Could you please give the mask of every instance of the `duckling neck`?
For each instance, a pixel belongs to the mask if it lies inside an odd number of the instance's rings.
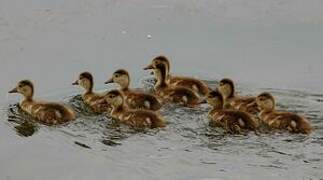
[[[128,109],[126,105],[123,104],[119,106],[114,106],[112,110],[112,114],[118,114],[122,112],[129,110]]]
[[[235,89],[233,86],[225,99],[228,99],[236,97],[235,96],[235,90],[233,89]]]
[[[220,105],[213,106],[212,110],[210,111],[219,111],[224,109],[223,106],[223,104],[218,104]]]
[[[24,100],[22,101],[25,102],[32,102],[33,100],[32,96],[25,96]]]
[[[166,87],[168,86],[167,79],[168,79],[167,76],[168,78],[167,70],[166,68],[162,68],[156,72],[157,80],[157,82],[155,88],[161,88]]]
[[[29,95],[25,95],[24,97],[24,101],[33,101],[33,94]]]
[[[261,113],[269,113],[274,111],[276,109],[273,107],[269,108],[265,108],[261,110]]]
[[[93,84],[91,84],[87,89],[86,87],[86,91],[85,94],[89,94],[93,93]]]
[[[128,82],[120,83],[121,89],[123,91],[128,91],[129,90],[130,80],[126,81]]]

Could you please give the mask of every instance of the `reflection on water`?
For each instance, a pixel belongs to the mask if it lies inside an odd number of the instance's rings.
[[[205,103],[198,109],[185,108],[172,105],[167,105],[161,110],[161,114],[167,119],[167,127],[164,129],[157,129],[141,131],[137,131],[123,125],[103,114],[93,114],[89,108],[82,102],[80,95],[72,96],[66,96],[65,101],[76,109],[78,117],[76,121],[62,126],[58,126],[45,133],[43,140],[47,141],[46,136],[52,136],[53,131],[62,134],[65,138],[56,140],[61,141],[72,140],[71,146],[76,145],[82,152],[82,149],[96,152],[98,156],[105,156],[106,151],[110,151],[117,156],[121,155],[109,148],[117,148],[121,152],[128,152],[127,149],[133,149],[133,154],[126,155],[125,159],[120,157],[121,166],[128,166],[131,160],[126,160],[127,158],[142,153],[160,154],[161,158],[174,155],[175,159],[183,153],[190,153],[192,157],[201,157],[198,159],[193,158],[184,160],[193,168],[197,168],[202,165],[208,166],[210,169],[213,165],[221,173],[227,173],[233,171],[239,173],[240,171],[237,167],[244,169],[249,168],[255,169],[261,172],[264,171],[274,172],[278,170],[282,173],[287,173],[293,169],[298,168],[304,171],[303,177],[314,177],[320,174],[323,169],[323,154],[322,150],[323,144],[323,125],[322,118],[323,110],[322,95],[296,91],[273,89],[256,89],[252,87],[241,86],[240,88],[245,92],[258,93],[262,91],[268,91],[273,93],[278,99],[278,108],[303,114],[309,118],[316,131],[309,136],[276,131],[272,132],[262,133],[258,136],[253,133],[249,133],[244,135],[231,135],[227,134],[221,129],[209,127],[208,124],[207,113],[209,108]],[[20,111],[18,105],[10,105],[7,112],[7,116],[8,120],[18,135],[30,138],[37,130],[49,128],[44,126],[39,125],[31,120],[27,115]],[[143,80],[146,89],[151,89],[154,81],[148,78]],[[147,163],[146,167],[154,169],[154,163],[147,162],[145,158],[135,160],[143,163]],[[173,167],[180,165],[180,161],[170,162]],[[215,87],[216,81],[207,83],[212,87]],[[146,147],[144,148],[139,148],[138,146]],[[222,160],[227,158],[227,162]],[[136,149],[140,149],[140,153]],[[141,177],[145,177],[144,173]]]
[[[33,121],[32,117],[31,117],[26,113],[25,113],[20,109],[18,104],[14,104],[9,106],[7,114],[8,118],[8,122],[11,122],[14,128],[18,135],[26,137],[32,136],[36,131],[37,133],[38,126],[37,128],[37,123]]]

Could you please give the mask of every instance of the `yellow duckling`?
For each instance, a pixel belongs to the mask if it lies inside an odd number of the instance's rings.
[[[235,91],[235,86],[232,80],[230,79],[224,78],[226,79],[222,79],[219,83],[218,90],[223,96],[225,100],[225,107],[228,108],[232,108],[243,111],[247,112],[254,115],[258,114],[259,110],[256,103],[256,97],[251,97],[253,96],[247,97],[236,96]]]
[[[155,84],[154,88],[156,95],[163,99],[165,101],[169,101],[189,107],[194,107],[200,104],[202,101],[197,93],[190,89],[182,86],[171,86],[167,80],[167,63],[164,61],[157,59],[155,59],[151,64],[144,68],[144,70],[152,69],[157,80],[156,84]]]
[[[134,110],[135,109],[129,109],[125,103],[124,100],[124,96],[122,92],[118,90],[113,90],[109,92],[108,92],[106,96],[106,100],[112,107],[111,116],[125,124],[135,128],[152,128],[165,127],[165,123],[162,117],[161,117],[156,113],[154,111],[138,109]]]
[[[34,100],[33,99],[34,91],[34,87],[32,82],[28,80],[21,80],[13,90],[9,91],[9,93],[19,93],[23,95],[24,99],[19,105],[22,110],[29,114],[38,121],[44,124],[49,125],[53,125],[60,124],[71,121],[75,119],[75,114],[73,110],[61,104],[56,103],[44,102],[38,102]]]
[[[266,124],[271,128],[276,129],[285,129],[293,133],[297,133],[310,134],[312,130],[311,126],[308,120],[296,114],[288,112],[284,112],[275,110],[275,100],[273,96],[269,93],[266,93],[266,92],[259,95],[256,100],[258,106],[261,111],[259,115],[259,118]]]
[[[163,56],[159,56],[155,58],[154,57],[153,61],[159,61],[163,62],[166,66],[167,72],[166,74],[169,85],[174,86],[182,86],[190,89],[196,92],[200,97],[204,97],[208,94],[209,90],[209,88],[203,81],[193,78],[188,77],[174,76],[170,75],[170,63],[167,57]]]
[[[252,130],[256,132],[258,125],[257,121],[256,121],[247,113],[242,111],[236,110],[232,110],[224,109],[224,99],[221,93],[220,93],[216,91],[212,91],[208,94],[207,98],[208,104],[209,104],[214,108],[209,112],[208,116],[210,120],[210,125],[216,127],[220,127],[226,130],[230,133],[241,133],[242,130]]]
[[[77,80],[72,84],[75,85],[79,85],[85,89],[85,93],[82,96],[82,98],[85,104],[89,106],[95,113],[101,113],[108,112],[110,107],[108,103],[105,100],[104,94],[100,94],[93,92],[93,85],[94,87],[93,76],[88,72],[84,72],[80,74],[78,80]]]
[[[135,91],[129,88],[130,80],[130,76],[129,74],[126,70],[120,69],[116,71],[113,74],[112,78],[108,80],[105,84],[112,83],[116,83],[120,85],[122,93],[125,95],[125,100],[128,106],[133,109],[144,109],[156,111],[160,109],[161,108],[161,104],[158,100],[154,95],[148,94],[143,92]]]

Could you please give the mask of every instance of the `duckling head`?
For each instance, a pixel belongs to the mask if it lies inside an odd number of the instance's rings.
[[[210,91],[207,96],[207,100],[208,104],[210,104],[213,108],[217,109],[221,109],[223,108],[224,100],[224,99],[221,93],[217,91]]]
[[[164,56],[160,56],[152,60],[151,64],[144,68],[144,70],[153,70],[155,76],[157,80],[156,86],[157,85],[165,85],[168,79],[168,71],[169,67],[168,66],[169,64],[168,59],[166,62],[164,58],[161,58]]]
[[[17,86],[13,89],[8,93],[18,93],[23,95],[26,99],[30,99],[31,100],[33,96],[34,92],[34,87],[32,82],[28,80],[23,80],[19,82],[18,82]]]
[[[151,64],[145,68],[144,69],[144,70],[153,69],[150,65],[152,65],[156,62],[159,63],[163,63],[166,67],[167,75],[170,71],[170,64],[169,59],[165,56],[161,55],[159,56],[158,56],[153,59]],[[153,75],[154,73],[153,74],[154,70],[151,74]]]
[[[106,100],[110,105],[111,103],[112,107],[117,108],[121,106],[123,106],[124,102],[124,97],[121,91],[117,90],[113,90],[109,91],[106,95]]]
[[[260,110],[271,111],[275,109],[275,101],[274,97],[269,93],[265,92],[257,96],[256,101],[257,104]]]
[[[225,99],[229,98],[234,96],[235,91],[235,87],[233,81],[231,79],[225,78],[226,79],[222,79],[219,83],[218,89],[221,94],[222,94]]]
[[[84,88],[85,88],[87,92],[92,92],[93,88],[93,75],[92,77],[91,73],[87,72],[84,72],[80,74],[78,80],[77,80],[72,84],[75,85],[79,85]]]
[[[112,78],[105,82],[105,84],[114,83],[116,83],[120,85],[123,90],[124,90],[128,89],[130,82],[130,78],[129,74],[126,70],[122,69],[118,69],[120,70],[115,71],[112,76]]]

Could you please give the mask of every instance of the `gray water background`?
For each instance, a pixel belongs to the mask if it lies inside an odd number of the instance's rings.
[[[0,0],[0,101],[1,105],[0,138],[0,179],[104,179],[205,179],[209,178],[224,179],[323,179],[322,121],[323,67],[323,2],[319,0],[304,1],[296,0],[259,1],[255,0],[200,0],[174,0],[156,1],[142,0],[130,1],[108,0],[32,0],[28,1],[12,0]],[[139,87],[145,86],[141,81],[150,76],[141,69],[156,55],[166,54],[172,61],[172,73],[193,76],[209,81],[213,88],[216,81],[224,77],[229,77],[238,82],[238,87],[242,94],[256,94],[264,90],[273,92],[278,98],[281,108],[301,113],[308,117],[317,130],[308,137],[299,135],[281,134],[237,136],[223,136],[223,133],[207,128],[206,105],[197,110],[167,107],[161,111],[171,124],[164,130],[136,134],[114,127],[105,116],[89,116],[81,113],[77,121],[66,126],[54,128],[40,126],[32,137],[20,137],[14,129],[14,124],[8,121],[8,109],[16,110],[15,104],[22,98],[6,94],[19,80],[27,78],[35,81],[37,98],[78,104],[72,97],[81,93],[81,89],[71,86],[79,73],[86,70],[92,72],[95,77],[96,89],[102,91],[115,87],[102,85],[116,68],[127,68],[132,76],[134,86]],[[116,147],[103,141],[107,139],[117,143]],[[74,143],[79,141],[92,149],[85,148]]]

